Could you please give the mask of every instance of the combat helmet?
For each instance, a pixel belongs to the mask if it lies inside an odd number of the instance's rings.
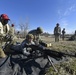
[[[27,34],[26,37],[26,39],[33,39],[35,37],[31,34]]]
[[[37,27],[37,32],[41,34],[42,32],[43,34],[43,29],[41,27]]]
[[[59,23],[57,23],[56,26],[59,26]]]

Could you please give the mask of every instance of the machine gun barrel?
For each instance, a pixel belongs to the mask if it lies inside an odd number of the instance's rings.
[[[52,57],[57,58],[61,58],[65,56],[76,57],[76,54],[72,54],[60,52],[49,49],[46,49],[44,50],[46,54]]]
[[[46,47],[34,45],[30,45],[29,47],[30,47],[34,50],[38,50],[43,53],[44,53],[45,56],[48,55],[51,57],[56,58],[61,58],[65,56],[76,57],[76,54],[72,54],[61,52],[56,51],[49,49],[46,48]]]

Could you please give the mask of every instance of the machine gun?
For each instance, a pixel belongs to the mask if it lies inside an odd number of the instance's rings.
[[[24,47],[28,47],[26,48],[30,47],[32,49],[32,53],[34,51],[38,51],[43,54],[45,55],[43,56],[50,55],[48,56],[55,58],[53,59],[60,58],[61,58],[65,56],[76,57],[76,54],[72,54],[61,52],[55,51],[42,46],[43,45],[27,45]]]
[[[72,57],[76,57],[76,54],[72,54],[60,52],[49,49],[47,49],[47,48],[40,45],[26,45],[26,48],[30,47],[32,50],[31,55],[30,53],[30,57],[27,58],[30,58],[26,60],[33,59],[43,57],[47,59],[48,59],[48,60],[51,64],[55,71],[58,72],[53,63],[52,59],[49,57],[51,57],[57,60],[62,59],[62,57],[68,56]],[[27,59],[20,59],[24,61]],[[33,54],[33,52],[34,52],[34,53]]]

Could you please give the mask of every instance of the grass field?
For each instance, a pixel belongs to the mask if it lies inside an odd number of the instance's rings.
[[[63,63],[57,64],[55,65],[58,71],[59,72],[55,72],[53,68],[54,67],[50,67],[50,68],[47,73],[46,75],[76,75],[76,58],[72,57],[71,58],[70,56],[68,61],[61,62]],[[52,46],[48,48],[51,48],[53,50],[64,52],[71,53],[75,53],[76,51],[76,41],[67,41],[67,39],[66,37],[64,41],[63,42],[61,38],[59,42],[55,42],[55,38],[49,37],[42,37],[42,40],[47,43],[51,43],[52,45]],[[20,42],[24,39],[18,41],[20,41]]]
[[[50,48],[53,50],[59,51],[63,52],[74,53],[76,52],[76,41],[67,41],[67,39],[64,40],[66,41],[62,41],[62,40],[61,38],[59,42],[55,42],[55,38],[47,37],[43,37],[43,40],[48,43],[51,43],[52,45]],[[52,67],[51,67],[46,75],[76,75],[76,58],[72,57],[71,58],[70,56],[69,61],[64,62],[57,65],[55,65],[58,71],[58,73],[54,72]]]
[[[50,67],[50,68],[47,73],[46,75],[76,75],[76,58],[72,57],[69,57],[69,60],[61,63],[59,64],[55,64],[56,68],[57,68],[58,72],[55,72],[53,68],[54,67]],[[76,41],[67,41],[67,39],[66,37],[64,41],[63,42],[61,38],[59,42],[55,42],[55,38],[51,37],[41,37],[43,41],[47,43],[51,43],[52,45],[53,46],[49,47],[50,49],[63,52],[74,53],[76,52]],[[25,39],[19,39],[16,41],[21,42]]]
[[[48,37],[44,37],[43,40],[44,41],[47,43],[51,43],[52,44],[51,48],[54,50],[65,51],[74,51],[75,53],[76,49],[76,41],[67,41],[66,37],[64,41],[63,42],[61,38],[59,42],[55,42],[55,38]]]

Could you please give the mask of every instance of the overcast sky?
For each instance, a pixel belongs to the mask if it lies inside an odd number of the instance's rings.
[[[53,32],[54,28],[56,25],[56,23],[59,23],[62,30],[64,28],[66,29],[66,33],[73,33],[76,29],[76,0],[0,0],[0,14],[7,14],[11,20],[13,24],[14,22],[15,24],[15,26],[18,30],[19,28],[20,21],[21,22],[28,22],[29,26],[29,30],[34,29],[35,29],[40,26],[41,27],[43,28],[44,32],[54,33]]]

